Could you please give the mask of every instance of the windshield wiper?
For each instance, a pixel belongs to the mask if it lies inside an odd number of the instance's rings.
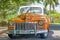
[[[26,12],[27,14],[29,10],[30,10],[30,6],[29,9],[28,7]]]

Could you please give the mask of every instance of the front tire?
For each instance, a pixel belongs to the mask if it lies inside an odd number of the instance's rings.
[[[47,38],[49,33],[49,28],[48,31],[45,33],[41,33],[37,34],[37,38],[42,38],[43,39]]]
[[[17,36],[18,35],[8,34],[9,38],[14,39],[19,38],[19,35]]]
[[[42,38],[43,39],[48,37],[48,33],[42,33],[41,35],[40,33],[40,38]]]
[[[42,39],[47,38],[49,34],[49,28],[48,31],[45,33],[41,33],[40,36]]]

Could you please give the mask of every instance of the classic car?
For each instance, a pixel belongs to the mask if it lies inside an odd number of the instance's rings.
[[[21,6],[19,9],[18,13],[18,17],[10,19],[8,22],[8,29],[7,33],[10,38],[16,38],[23,35],[31,35],[32,34],[39,38],[47,38],[48,36],[49,30],[50,20],[44,12],[44,7],[42,6],[43,7],[36,5],[32,5],[28,6]]]

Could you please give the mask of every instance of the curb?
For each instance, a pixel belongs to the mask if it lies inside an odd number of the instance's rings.
[[[60,23],[49,23],[52,24],[60,24]]]
[[[4,30],[0,30],[0,34],[6,33],[6,30],[8,29],[2,29]]]

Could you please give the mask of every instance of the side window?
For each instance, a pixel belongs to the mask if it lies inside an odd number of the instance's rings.
[[[24,10],[24,8],[21,8],[20,11],[21,14]]]
[[[29,7],[25,7],[20,9],[20,13],[25,13],[27,8]]]

